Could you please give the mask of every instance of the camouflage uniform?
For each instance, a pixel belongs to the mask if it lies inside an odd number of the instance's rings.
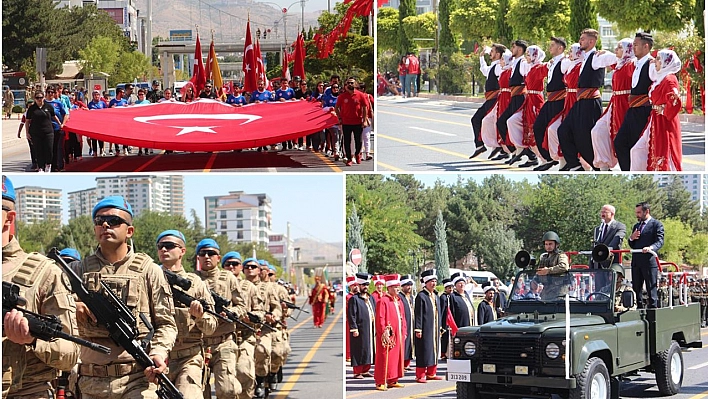
[[[548,252],[541,255],[537,268],[548,268],[548,275],[544,276],[538,276],[542,284],[544,284],[544,289],[542,293],[543,300],[554,300],[560,296],[564,296],[568,291],[568,285],[564,283],[560,285],[557,277],[552,277],[555,275],[565,274],[569,269],[569,260],[566,254],[557,250],[553,252]]]
[[[71,291],[70,284],[63,272],[53,261],[37,253],[28,254],[23,251],[16,239],[12,237],[9,243],[2,248],[3,280],[20,286],[20,295],[28,301],[23,308],[36,313],[58,316],[62,323],[64,332],[75,336],[77,328],[75,315],[76,307]],[[59,370],[69,371],[79,359],[80,348],[77,344],[61,339],[50,341],[37,340],[32,345],[20,345],[8,340],[3,333],[2,344],[2,365],[3,371],[2,398],[30,397],[40,399],[51,397],[49,391],[54,391],[50,383],[56,379]]]
[[[291,352],[291,348],[289,342],[289,332],[280,325],[278,328],[278,333],[273,334],[271,357],[271,365],[270,370],[272,374],[279,374],[279,373],[288,356]],[[278,300],[290,301],[289,295],[287,289],[283,286],[279,284],[275,284],[275,289]],[[282,315],[282,323],[292,313],[292,309],[281,307]]]
[[[271,350],[274,337],[277,333],[267,329],[261,329],[261,333],[255,348],[255,369],[257,382],[268,377],[271,372]],[[259,281],[256,285],[259,291],[259,295],[264,299],[264,309],[266,314],[271,314],[274,319],[278,320],[282,318],[282,308],[274,286],[278,284],[268,281]]]
[[[209,366],[213,372],[216,395],[218,399],[225,398],[233,398],[242,393],[242,385],[238,377],[237,366],[240,355],[237,340],[241,338],[236,329],[236,324],[220,320],[213,335],[202,340],[211,356]],[[245,314],[244,297],[241,293],[240,286],[232,272],[217,267],[208,271],[202,270],[197,273],[208,287],[222,297],[230,299],[234,307],[229,308],[241,319]],[[211,398],[210,382],[206,381],[204,392],[204,398]]]
[[[74,262],[70,265],[85,281],[89,290],[97,289],[102,281],[131,309],[137,322],[138,340],[143,339],[148,334],[149,330],[139,317],[140,313],[147,315],[154,329],[154,336],[150,342],[148,356],[161,355],[166,362],[177,336],[177,327],[174,317],[174,308],[171,289],[165,278],[162,270],[148,255],[141,253],[134,253],[130,247],[124,259],[112,264],[106,260],[99,249],[79,262]],[[144,368],[135,362],[132,356],[109,338],[107,329],[90,321],[78,324],[80,336],[111,348],[111,354],[106,355],[82,348],[78,385],[84,399],[121,397],[125,399],[156,398],[156,385],[148,382],[144,374]]]
[[[665,284],[665,281],[662,281],[662,282],[658,289],[658,297],[659,307],[668,307],[668,288]]]
[[[238,399],[249,399],[253,398],[256,378],[255,361],[255,349],[257,342],[256,336],[249,330],[242,328],[239,330],[240,336],[239,353],[238,364],[237,363],[238,378],[242,386],[242,393],[238,395]],[[251,282],[241,277],[239,280],[244,300],[244,305],[247,310],[263,319],[264,315],[265,298],[261,296],[257,287]]]
[[[630,286],[623,284],[615,291],[615,296],[614,305],[617,312],[622,312],[628,310],[635,310],[637,306],[636,305],[636,295]],[[622,305],[622,293],[626,291],[630,291],[633,293],[634,301],[634,306],[628,309]]]
[[[175,302],[175,319],[178,330],[178,337],[169,356],[169,378],[186,398],[197,398],[202,395],[204,388],[202,379],[204,366],[204,356],[202,342],[203,336],[210,336],[215,332],[217,325],[216,317],[205,312],[199,320],[192,317],[189,312],[189,307],[179,302]],[[196,274],[188,273],[181,268],[174,273],[191,281],[191,286],[187,294],[199,300],[204,300],[213,310],[214,300],[206,285]]]

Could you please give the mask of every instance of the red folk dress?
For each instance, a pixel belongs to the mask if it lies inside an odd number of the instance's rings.
[[[512,69],[511,68],[507,69],[504,69],[500,75],[498,80],[500,88],[500,92],[497,101],[497,116],[501,115],[500,109],[503,112],[508,106],[510,102],[511,98],[511,91],[509,82],[512,73]],[[510,140],[509,135],[507,135],[506,142],[502,140],[498,132],[497,133],[497,139],[500,145],[513,145]]]
[[[678,81],[675,75],[667,75],[650,94],[652,109],[649,125],[651,130],[649,141],[649,153],[647,171],[667,171],[672,170],[681,171],[682,154],[681,137],[681,129],[678,114],[682,107],[682,103],[679,95],[680,91]]]
[[[614,140],[619,129],[629,108],[629,104],[628,100],[632,85],[632,77],[635,67],[635,63],[629,63],[615,70],[612,77],[612,86],[613,94],[609,104],[603,115],[609,111],[611,112],[610,132],[612,141],[613,151],[614,153]]]
[[[527,93],[522,107],[523,111],[523,135],[522,144],[529,147],[536,146],[535,137],[533,130],[533,126],[539,112],[545,101],[543,93],[544,87],[544,80],[548,74],[548,67],[546,63],[533,65],[525,78],[525,82]]]

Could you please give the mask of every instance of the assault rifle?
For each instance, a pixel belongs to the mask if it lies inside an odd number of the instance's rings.
[[[294,303],[284,300],[281,299],[280,302],[284,304],[290,309],[296,309],[302,312],[309,313],[307,314],[311,313],[307,311],[301,307],[298,306]]]
[[[45,341],[51,341],[57,338],[64,339],[89,348],[95,351],[105,354],[110,354],[110,348],[73,336],[62,331],[63,326],[59,318],[55,315],[43,315],[32,312],[18,306],[26,306],[26,299],[19,295],[20,289],[18,285],[9,282],[3,281],[2,303],[3,313],[3,319],[6,314],[14,309],[22,312],[24,316],[28,321],[30,333],[35,338]]]
[[[220,314],[220,313],[224,313],[228,321],[233,322],[249,330],[255,334],[257,333],[257,330],[240,320],[237,314],[228,309],[228,306],[231,305],[231,301],[217,294],[214,290],[209,290],[215,302],[215,311]],[[222,318],[224,317],[220,315]]]
[[[125,349],[142,368],[156,367],[154,362],[149,356],[144,347],[137,341],[138,333],[136,326],[137,321],[128,308],[102,280],[99,290],[89,291],[84,284],[81,278],[76,273],[61,257],[57,248],[52,248],[49,252],[48,257],[56,261],[64,270],[68,276],[71,284],[72,290],[92,313],[99,324],[107,329],[110,337],[115,343]],[[161,399],[185,399],[165,374],[157,373],[158,389],[155,394]],[[147,327],[153,329],[146,316],[141,313],[140,318]],[[143,340],[143,345],[147,344]]]
[[[268,324],[257,315],[251,312],[247,312],[247,315],[252,323],[261,324],[261,326],[265,327],[271,331],[276,332],[277,330]]]

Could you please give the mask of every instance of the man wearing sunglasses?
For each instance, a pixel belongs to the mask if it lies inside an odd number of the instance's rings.
[[[146,316],[154,329],[148,354],[156,366],[143,369],[123,348],[116,345],[109,337],[105,327],[97,325],[95,317],[83,302],[77,302],[77,320],[81,337],[111,348],[110,356],[91,351],[83,351],[81,355],[82,364],[78,368],[78,387],[85,397],[106,399],[117,396],[126,399],[154,397],[156,388],[157,375],[166,372],[168,355],[177,337],[177,326],[173,315],[175,311],[172,298],[172,292],[161,268],[146,254],[135,252],[131,244],[134,231],[132,206],[121,196],[109,196],[98,202],[93,209],[94,233],[99,246],[94,253],[71,265],[84,281],[102,281],[112,288],[121,301],[131,310],[136,321],[134,326],[139,332],[137,340],[146,338],[150,330],[142,321],[140,315]],[[115,384],[116,380],[125,381],[121,384]]]
[[[351,167],[355,156],[356,164],[361,164],[362,137],[363,128],[368,126],[368,117],[369,113],[368,100],[365,94],[356,89],[356,78],[350,77],[346,80],[345,91],[338,97],[335,109],[338,116],[344,138],[343,143],[347,160],[346,165]],[[354,135],[355,149],[355,154],[352,154],[351,147],[352,134]]]
[[[12,182],[6,176],[2,176],[2,249],[3,281],[17,284],[20,288],[19,295],[27,300],[24,308],[33,312],[57,317],[61,320],[64,332],[75,336],[78,330],[75,315],[76,307],[71,295],[70,287],[60,267],[49,259],[37,253],[28,254],[21,248],[16,236],[10,233],[18,217],[15,208],[16,196]],[[61,339],[49,341],[39,340],[29,334],[29,323],[22,313],[13,309],[3,317],[3,374],[2,397],[29,397],[42,399],[54,397],[54,390],[50,383],[54,381],[58,370],[69,371],[79,359],[80,345]]]
[[[167,230],[158,235],[156,242],[158,254],[163,269],[171,271],[191,282],[191,288],[185,292],[196,299],[188,306],[175,301],[175,319],[178,330],[178,337],[169,355],[169,372],[168,377],[185,397],[200,397],[204,389],[202,376],[204,365],[204,357],[202,349],[202,340],[204,336],[211,336],[217,328],[217,318],[205,312],[200,301],[204,300],[213,311],[214,301],[207,286],[196,274],[186,272],[183,267],[182,260],[186,252],[185,237],[179,230]],[[172,285],[172,291],[181,289]]]
[[[207,351],[211,353],[211,359],[209,363],[213,375],[216,395],[218,399],[240,397],[244,389],[238,377],[237,367],[239,354],[238,340],[243,337],[235,324],[220,320],[213,336],[202,339]],[[218,267],[220,263],[220,248],[217,242],[210,238],[205,238],[199,242],[196,248],[197,258],[197,273],[210,289],[220,296],[229,299],[233,305],[229,309],[245,320],[247,320],[245,304],[244,303],[245,297],[241,292],[240,284],[232,273]],[[210,382],[206,381],[205,392],[211,392]]]

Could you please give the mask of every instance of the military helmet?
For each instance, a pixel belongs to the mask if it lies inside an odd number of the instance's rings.
[[[625,274],[625,271],[623,266],[617,263],[611,265],[610,269],[616,273],[621,274],[624,278]]]
[[[557,233],[553,231],[547,231],[543,236],[542,240],[543,242],[548,241],[555,241],[559,246],[560,244],[560,239]]]

